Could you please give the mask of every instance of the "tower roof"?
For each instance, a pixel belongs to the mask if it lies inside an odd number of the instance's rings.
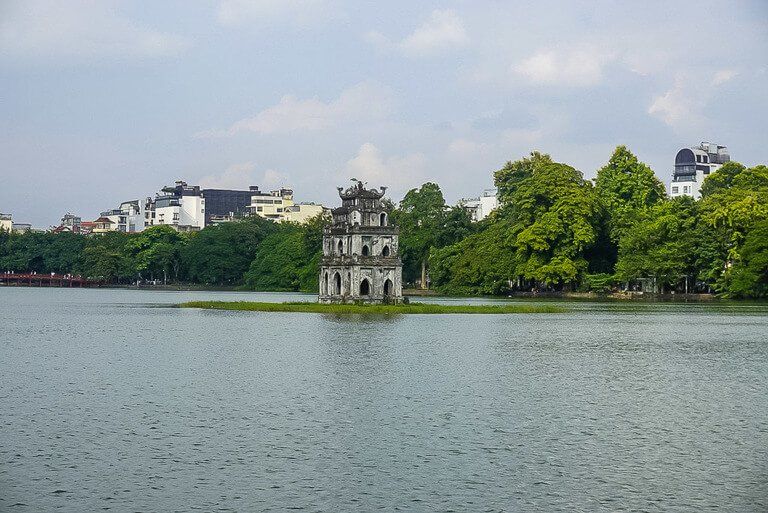
[[[386,194],[386,187],[380,187],[379,190],[373,189],[367,189],[362,181],[352,179],[358,183],[344,190],[342,187],[337,187],[340,197],[344,200],[359,198],[380,199]]]

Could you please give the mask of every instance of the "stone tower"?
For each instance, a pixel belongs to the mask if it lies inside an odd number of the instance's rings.
[[[363,302],[369,303],[402,302],[402,264],[398,251],[398,228],[390,224],[388,215],[380,202],[387,188],[366,189],[362,182],[358,182],[346,190],[338,188],[343,206],[332,210],[332,224],[325,227],[323,238],[323,257],[321,263],[319,281],[319,302],[324,303]]]

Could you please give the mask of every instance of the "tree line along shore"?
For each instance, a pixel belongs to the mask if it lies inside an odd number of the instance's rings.
[[[429,182],[409,191],[399,203],[388,203],[392,221],[399,226],[404,283],[419,287],[426,284],[444,295],[504,295],[517,292],[605,292],[627,290],[700,293],[709,292],[730,298],[768,298],[768,166],[748,167],[730,161],[703,181],[700,200],[684,197],[670,199],[653,171],[622,145],[590,181],[579,170],[539,152],[505,165],[493,174],[500,206],[482,221],[473,223],[468,212],[460,206],[448,207],[438,184]],[[317,292],[324,219],[318,217],[305,224],[276,223],[256,216],[204,228],[200,232],[181,233],[168,226],[155,226],[138,233],[113,232],[91,236],[68,233],[0,233],[0,273],[11,271],[82,275],[116,285],[148,281],[172,284],[241,288],[247,290]]]

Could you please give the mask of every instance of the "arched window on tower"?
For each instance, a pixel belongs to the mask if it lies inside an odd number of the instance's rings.
[[[387,214],[384,212],[383,211],[380,215],[380,226],[386,226],[387,224]]]
[[[343,255],[344,254],[343,247],[343,241],[341,240],[339,240],[338,245],[338,253],[339,255]]]
[[[362,256],[369,256],[370,252],[368,245],[363,245],[362,250]]]
[[[360,285],[360,295],[363,296],[368,296],[370,293],[370,285],[368,280],[367,279],[363,279]]]
[[[339,295],[341,295],[342,291],[342,284],[341,275],[337,272],[334,277],[334,294]]]
[[[389,245],[385,245],[382,249],[382,256],[386,257],[390,256],[390,249]]]

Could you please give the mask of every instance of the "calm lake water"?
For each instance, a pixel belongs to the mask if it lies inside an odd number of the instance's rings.
[[[281,511],[289,509],[312,511],[768,511],[768,306],[744,305],[567,303],[574,311],[561,314],[343,317],[309,314],[200,311],[162,307],[191,299],[313,300],[311,296],[242,293],[0,288],[0,511]]]

